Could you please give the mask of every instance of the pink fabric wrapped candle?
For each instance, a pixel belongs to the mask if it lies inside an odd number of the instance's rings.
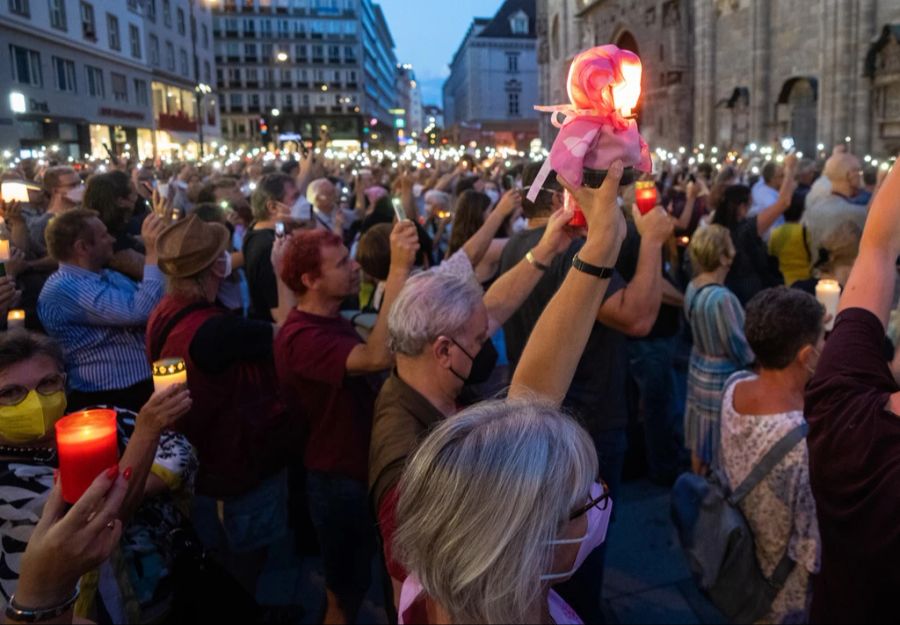
[[[625,167],[632,167],[645,172],[652,170],[648,146],[639,134],[636,121],[630,118],[640,96],[641,64],[639,56],[611,44],[585,50],[574,59],[570,69],[567,86],[570,104],[546,107],[536,107],[537,111],[552,112],[551,121],[560,131],[551,149],[549,157],[529,190],[528,199],[534,201],[552,169],[574,185],[582,184],[583,169],[606,170],[616,159],[621,159]],[[566,117],[562,122],[557,118],[560,112]]]

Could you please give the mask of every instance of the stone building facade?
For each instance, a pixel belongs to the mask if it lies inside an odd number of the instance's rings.
[[[666,149],[702,144],[739,148],[751,142],[769,143],[791,136],[800,150],[813,154],[820,143],[828,147],[849,137],[854,152],[886,155],[900,150],[900,3],[896,0],[538,0],[538,49],[541,104],[565,103],[567,67],[578,51],[610,42],[640,54],[643,64],[643,98],[639,113],[642,132],[652,146]],[[542,120],[542,135],[547,142],[553,135],[547,119]]]

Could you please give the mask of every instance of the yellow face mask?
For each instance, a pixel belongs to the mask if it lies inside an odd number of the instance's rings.
[[[43,395],[32,389],[21,403],[14,406],[0,406],[0,437],[12,443],[26,443],[40,440],[52,431],[53,426],[64,414],[67,403],[64,390],[47,395]]]

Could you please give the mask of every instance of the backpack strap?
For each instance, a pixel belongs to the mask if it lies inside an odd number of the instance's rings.
[[[781,589],[785,584],[789,576],[795,568],[796,564],[790,557],[786,551],[781,560],[774,570],[772,575],[768,580],[769,584],[778,589]]]
[[[808,425],[805,421],[789,432],[771,448],[753,468],[750,473],[738,487],[734,489],[728,499],[731,505],[736,506],[758,485],[797,444],[805,438],[808,430]]]
[[[170,334],[179,322],[195,311],[213,307],[213,305],[205,302],[196,302],[181,309],[171,317],[153,341],[151,357],[151,363],[159,360],[161,353]]]

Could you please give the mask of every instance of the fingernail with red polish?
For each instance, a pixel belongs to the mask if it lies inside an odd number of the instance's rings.
[[[128,467],[123,471],[122,475],[125,481],[131,480],[130,479],[133,473],[133,471],[132,467]]]
[[[109,468],[106,473],[106,477],[111,480],[116,478],[119,473],[119,468],[117,464]]]

